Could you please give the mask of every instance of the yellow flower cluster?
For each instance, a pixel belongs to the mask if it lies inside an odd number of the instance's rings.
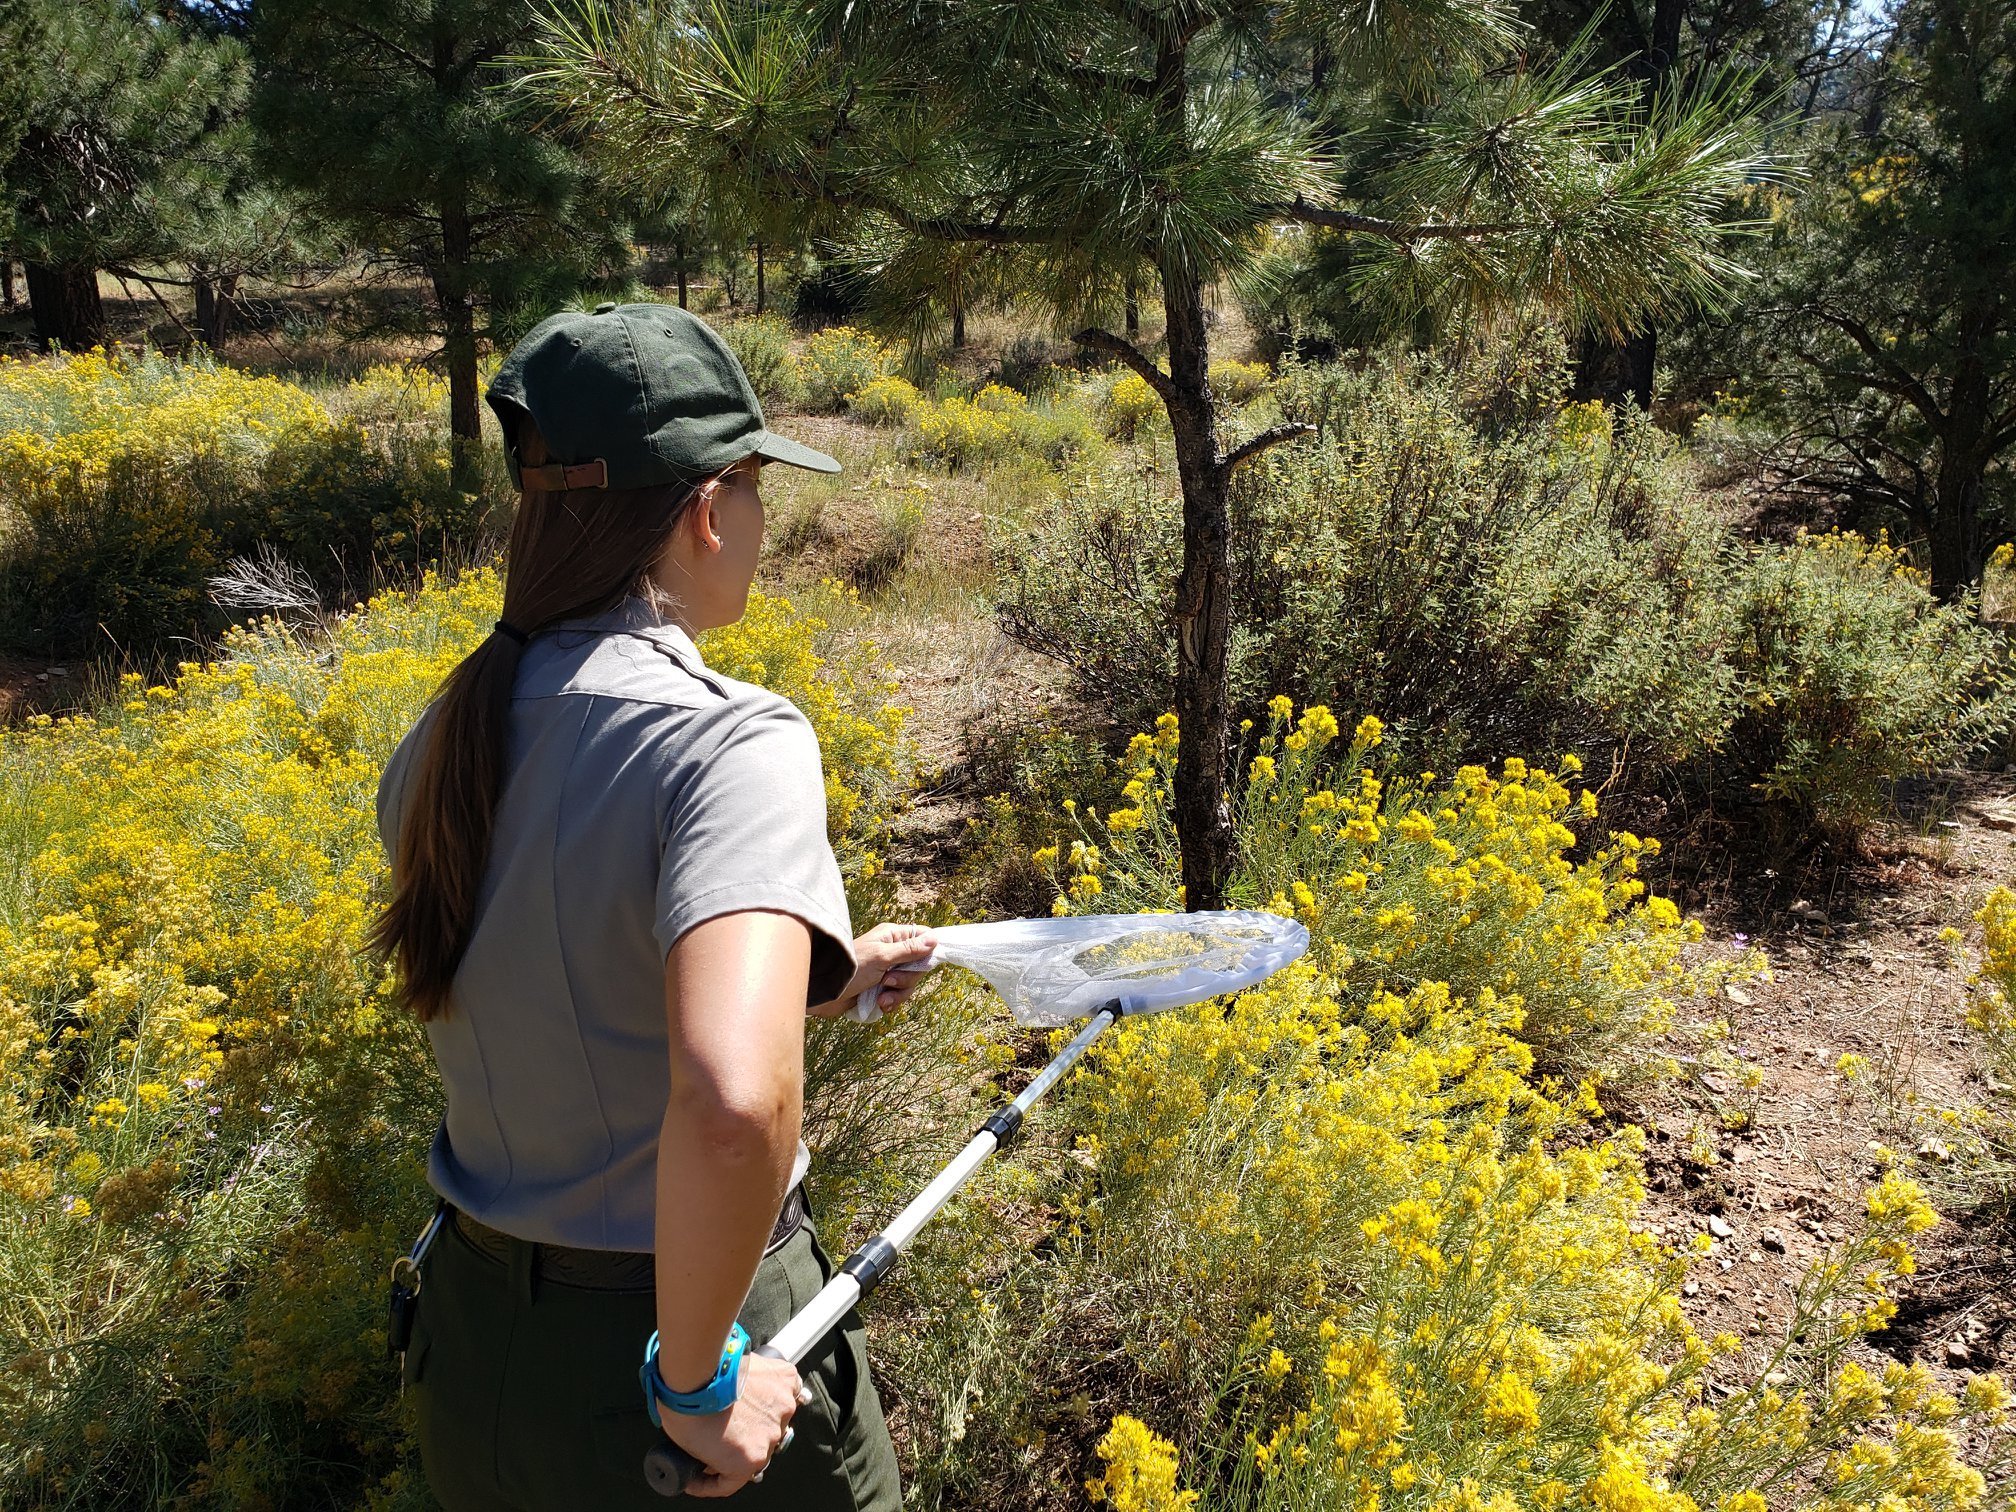
[[[1115,1417],[1095,1450],[1106,1467],[1100,1478],[1085,1483],[1092,1502],[1112,1507],[1115,1512],[1181,1512],[1196,1505],[1199,1493],[1193,1490],[1182,1490],[1177,1487],[1178,1465],[1174,1447],[1134,1417],[1123,1415]]]
[[[31,360],[0,358],[0,488],[22,503],[59,491],[102,485],[117,468],[148,465],[174,468],[266,450],[294,435],[326,431],[334,424],[323,405],[302,389],[279,379],[252,375],[202,359],[177,361],[149,352],[134,356],[94,349],[86,353]]]
[[[845,397],[850,413],[872,425],[911,426],[928,403],[922,392],[902,377],[881,374]]]

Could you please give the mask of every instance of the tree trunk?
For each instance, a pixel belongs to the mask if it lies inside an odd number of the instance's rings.
[[[1932,591],[1943,601],[1952,601],[1980,579],[1987,546],[1980,512],[1986,473],[1992,457],[1993,385],[1987,352],[1992,351],[1998,325],[1997,310],[1976,300],[1964,307],[1957,322],[1958,342],[1943,426],[1939,434],[1933,482],[1929,561]]]
[[[1124,291],[1124,332],[1130,340],[1139,334],[1139,296],[1138,287],[1134,278],[1131,274],[1126,281]]]
[[[480,475],[481,431],[474,322],[474,300],[469,277],[472,237],[466,203],[458,188],[445,191],[441,217],[443,258],[434,280],[445,329],[445,353],[450,389],[451,469],[458,489],[474,490]]]
[[[1177,659],[1175,702],[1180,728],[1173,798],[1180,844],[1185,909],[1220,908],[1232,868],[1235,838],[1227,792],[1230,602],[1228,479],[1216,448],[1214,399],[1208,383],[1208,352],[1201,283],[1190,271],[1165,262],[1162,271],[1169,372],[1175,392],[1169,403],[1183,502],[1184,551],[1175,604]]]
[[[78,353],[107,343],[108,333],[95,268],[28,262],[25,266],[35,334],[39,348],[46,352],[57,346]]]
[[[766,288],[764,247],[760,240],[755,243],[755,268],[756,286],[755,313],[760,316],[765,311]]]
[[[686,243],[683,237],[675,241],[676,272],[678,293],[678,304],[681,309],[689,309],[688,273],[686,259]]]
[[[1595,331],[1585,331],[1578,341],[1575,371],[1569,397],[1577,402],[1600,400],[1612,409],[1621,409],[1628,398],[1643,410],[1650,410],[1656,365],[1657,325],[1648,321],[1645,327],[1626,336],[1621,342],[1613,341]]]
[[[1657,327],[1651,322],[1616,342],[1592,330],[1582,334],[1570,397],[1580,400],[1601,399],[1609,408],[1620,409],[1628,397],[1642,410],[1650,411],[1656,368]],[[1648,114],[1669,90],[1676,71],[1688,0],[1654,0],[1647,49],[1627,65],[1642,82],[1642,103]]]
[[[963,349],[966,343],[965,307],[956,287],[951,295],[951,310],[952,330],[951,343],[954,349]]]
[[[0,256],[0,307],[11,309],[16,305],[16,295],[13,259],[9,256]]]
[[[235,274],[214,278],[199,270],[192,270],[196,320],[200,337],[213,354],[221,354],[235,313],[233,299],[238,280]]]

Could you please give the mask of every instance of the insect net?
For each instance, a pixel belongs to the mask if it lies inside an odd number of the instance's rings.
[[[1126,1014],[1152,1012],[1200,1001],[1254,985],[1302,954],[1308,946],[1308,931],[1296,921],[1266,911],[1205,911],[1188,913],[1107,915],[1013,920],[933,928],[937,946],[919,965],[957,964],[985,978],[1023,1025],[1052,1027],[1090,1016],[1117,998]]]

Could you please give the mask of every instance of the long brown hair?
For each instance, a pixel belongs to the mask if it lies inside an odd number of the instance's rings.
[[[446,677],[429,705],[435,721],[411,775],[392,867],[392,896],[367,935],[367,947],[398,966],[402,999],[423,1022],[449,1012],[451,983],[473,932],[478,896],[490,853],[495,811],[502,787],[511,699],[523,647],[502,632],[489,634]],[[666,610],[672,603],[650,572],[679,521],[698,499],[704,478],[688,485],[552,490],[523,486],[509,542],[502,619],[528,636],[559,621],[602,614],[633,593]],[[527,415],[513,428],[522,469],[537,467],[551,459],[547,443]]]

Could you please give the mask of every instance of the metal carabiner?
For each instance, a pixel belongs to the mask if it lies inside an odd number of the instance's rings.
[[[390,1275],[391,1285],[388,1309],[388,1357],[400,1364],[403,1394],[403,1360],[410,1338],[423,1278],[421,1265],[446,1216],[447,1199],[437,1197],[437,1205],[434,1213],[407,1254],[398,1257],[392,1264]]]

